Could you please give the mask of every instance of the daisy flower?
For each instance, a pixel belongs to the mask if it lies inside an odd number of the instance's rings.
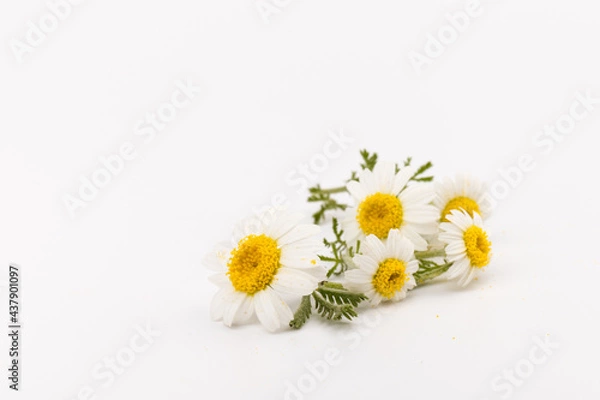
[[[358,206],[347,209],[343,223],[346,239],[350,242],[363,239],[371,234],[380,239],[386,239],[391,229],[398,229],[400,233],[412,242],[416,250],[427,250],[427,241],[421,236],[427,234],[433,234],[437,232],[436,221],[438,214],[435,208],[429,204],[433,199],[434,195],[431,184],[417,183],[410,186],[406,186],[415,171],[412,167],[405,167],[397,174],[395,164],[379,162],[375,166],[373,171],[366,169],[359,174],[359,181],[352,181],[347,184],[347,189],[357,202]]]
[[[385,300],[398,301],[406,297],[407,291],[415,287],[416,283],[413,275],[419,268],[418,262],[414,257],[414,246],[412,242],[401,236],[400,231],[392,228],[389,232],[387,239],[382,242],[378,237],[372,234],[366,237],[364,243],[361,247],[362,253],[355,256],[352,260],[358,268],[345,272],[346,285],[351,290],[365,294],[369,298],[371,305],[375,306]]]
[[[447,260],[453,263],[445,275],[450,279],[458,278],[458,284],[465,287],[472,279],[476,271],[481,269],[490,263],[491,255],[491,243],[483,226],[483,222],[481,217],[478,213],[474,212],[472,216],[463,210],[454,210],[447,216],[448,222],[444,222],[440,224],[441,232],[439,236],[439,240],[447,244],[445,248]]]
[[[325,270],[317,265],[317,252],[321,250],[320,240],[314,236],[322,231],[317,225],[298,224],[303,216],[277,212],[266,221],[267,217],[239,224],[233,232],[233,246],[221,246],[205,258],[205,265],[219,273],[209,278],[221,288],[213,299],[211,306],[211,317],[215,320],[221,320],[228,326],[246,321],[255,313],[262,324],[270,332],[288,325],[294,314],[281,295],[286,294],[302,296],[312,293],[317,287],[319,282],[325,278]]]
[[[487,189],[485,184],[477,179],[462,175],[458,175],[455,179],[445,178],[443,182],[437,182],[436,185],[434,204],[438,210],[438,215],[441,222],[448,222],[447,216],[454,210],[464,209],[472,218],[475,213],[480,214],[483,218],[487,218],[492,210],[489,204],[485,199]]]

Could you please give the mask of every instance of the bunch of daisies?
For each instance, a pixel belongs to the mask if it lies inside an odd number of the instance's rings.
[[[212,302],[210,312],[213,320],[221,320],[228,326],[245,322],[255,316],[271,332],[284,327],[301,328],[314,312],[328,320],[352,319],[358,315],[358,305],[364,301],[375,307],[382,302],[403,300],[411,289],[440,276],[457,282],[461,286],[466,286],[491,260],[491,245],[483,222],[489,215],[490,209],[485,185],[475,179],[463,176],[434,183],[432,176],[427,176],[431,162],[414,169],[409,158],[401,164],[378,161],[377,154],[362,150],[361,171],[353,173],[344,186],[326,189],[316,186],[310,189],[308,202],[320,204],[311,224],[302,223],[303,216],[282,210],[273,210],[260,217],[242,221],[234,230],[231,244],[219,246],[205,258],[205,265],[218,273],[209,278],[220,288]],[[332,233],[323,238],[319,225],[330,221]],[[289,305],[297,306],[295,314]]]

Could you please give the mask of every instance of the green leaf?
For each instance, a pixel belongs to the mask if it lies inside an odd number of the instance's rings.
[[[361,158],[362,156],[363,161],[361,165],[362,170],[367,169],[371,171],[373,170],[378,160],[378,154],[376,153],[370,153],[365,149],[364,149],[360,151]]]
[[[419,259],[419,268],[415,274],[413,275],[417,284],[420,285],[439,276],[445,272],[451,267],[453,263],[446,260],[445,259],[443,264],[438,264],[433,261],[425,259]]]
[[[319,224],[325,220],[327,211],[340,210],[345,211],[348,205],[337,202],[332,196],[332,194],[339,193],[346,191],[346,187],[342,187],[330,189],[322,189],[319,184],[308,189],[311,194],[307,200],[309,202],[321,202],[320,208],[317,212],[313,214],[313,220],[315,224]]]
[[[338,283],[330,282],[325,281],[321,283],[317,289],[312,294],[318,314],[329,320],[338,321],[344,318],[351,320],[358,315],[355,308],[361,302],[368,298],[362,293],[355,293],[348,290]]]
[[[300,305],[289,325],[295,329],[300,329],[307,322],[311,315],[312,311],[312,298],[317,313],[322,317],[328,320],[335,321],[339,321],[345,318],[350,321],[359,315],[355,308],[363,301],[368,298],[362,293],[355,293],[348,290],[339,283],[325,281],[320,283],[317,289],[310,295],[303,297]]]
[[[433,165],[430,161],[420,166],[410,179],[410,180],[414,181],[423,182],[429,182],[433,180],[433,176],[423,176],[423,174],[433,167]]]
[[[320,287],[317,290],[324,298],[333,303],[340,304],[350,304],[355,307],[367,298],[364,294],[352,292],[345,288],[339,283],[325,281],[321,283]]]
[[[319,255],[320,260],[334,264],[328,269],[327,276],[328,278],[334,275],[339,275],[348,269],[348,266],[343,256],[347,254],[351,257],[353,257],[355,253],[354,249],[348,246],[346,242],[343,238],[344,231],[340,228],[337,218],[333,218],[332,223],[332,228],[335,239],[331,240],[324,238],[323,242],[325,246],[331,250],[332,254],[331,256],[327,255]]]
[[[307,321],[310,318],[312,311],[311,295],[307,295],[302,297],[301,303],[298,309],[294,314],[294,318],[290,321],[289,326],[295,329],[300,329]]]

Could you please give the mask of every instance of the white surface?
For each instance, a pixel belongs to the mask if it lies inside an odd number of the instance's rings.
[[[283,399],[287,380],[296,384],[306,371],[305,363],[324,359],[328,348],[338,348],[342,359],[305,399],[386,397],[399,398],[499,399],[505,391],[494,391],[490,384],[503,371],[524,363],[538,336],[561,344],[510,396],[516,399],[597,398],[600,393],[597,363],[600,352],[597,330],[599,258],[597,251],[599,220],[597,185],[600,105],[547,154],[532,142],[538,131],[568,111],[578,91],[600,96],[600,75],[598,5],[589,1],[496,1],[483,4],[484,13],[419,77],[411,66],[407,53],[422,50],[428,35],[445,25],[444,13],[465,9],[463,2],[292,1],[266,25],[250,1],[89,1],[75,7],[69,17],[20,65],[9,48],[9,39],[25,37],[28,21],[48,13],[44,2],[28,0],[0,5],[0,32],[6,45],[0,59],[1,146],[0,151],[0,222],[0,264],[17,263],[23,267],[24,322],[22,392],[9,394],[3,372],[1,398],[73,400],[87,384],[96,390],[95,399]],[[301,331],[269,334],[258,324],[229,329],[208,319],[208,307],[215,290],[200,259],[217,241],[228,240],[234,221],[269,203],[279,191],[308,214],[313,210],[285,177],[324,149],[329,129],[342,130],[355,141],[317,177],[324,184],[336,184],[357,166],[360,147],[379,152],[383,159],[399,161],[410,155],[417,161],[433,160],[437,177],[466,170],[494,183],[500,178],[498,169],[514,166],[521,155],[530,153],[537,166],[499,203],[490,222],[495,258],[485,274],[463,291],[445,282],[417,289],[399,304],[363,313],[373,327],[356,331],[363,323],[331,326],[314,319]],[[72,220],[62,202],[63,194],[76,192],[80,174],[90,174],[100,165],[97,158],[113,153],[128,140],[135,145],[139,155]],[[187,79],[201,87],[201,93],[150,143],[133,134],[136,122],[171,98],[177,80]],[[91,372],[104,357],[116,355],[134,337],[136,326],[148,324],[163,334],[107,388]],[[7,364],[7,337],[2,334],[0,363]],[[8,310],[1,308],[3,325]]]

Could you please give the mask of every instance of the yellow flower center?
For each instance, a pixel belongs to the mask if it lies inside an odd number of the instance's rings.
[[[479,206],[476,201],[468,197],[463,196],[459,196],[454,198],[447,203],[441,214],[441,222],[448,222],[447,215],[449,215],[452,210],[462,209],[468,213],[473,218],[473,212],[476,212],[481,215]]]
[[[377,293],[378,293],[385,298],[390,299],[403,287],[408,278],[406,271],[406,266],[404,262],[400,260],[391,258],[385,260],[379,264],[378,269],[373,278],[372,281],[373,286]]]
[[[466,253],[472,266],[479,268],[486,266],[490,262],[491,243],[488,239],[487,234],[484,230],[477,226],[470,226],[464,233],[463,238],[466,249]]]
[[[356,217],[361,229],[366,235],[373,234],[382,239],[387,238],[388,234],[391,229],[399,229],[403,221],[403,208],[401,202],[396,196],[390,194],[376,193],[365,198],[361,203],[358,208]]]
[[[227,274],[233,286],[237,291],[244,292],[251,295],[263,290],[272,282],[275,275],[280,266],[281,251],[278,247],[277,242],[273,239],[263,234],[264,235],[250,235],[242,239],[238,244],[237,248],[231,251],[231,256],[228,262],[228,270]]]

